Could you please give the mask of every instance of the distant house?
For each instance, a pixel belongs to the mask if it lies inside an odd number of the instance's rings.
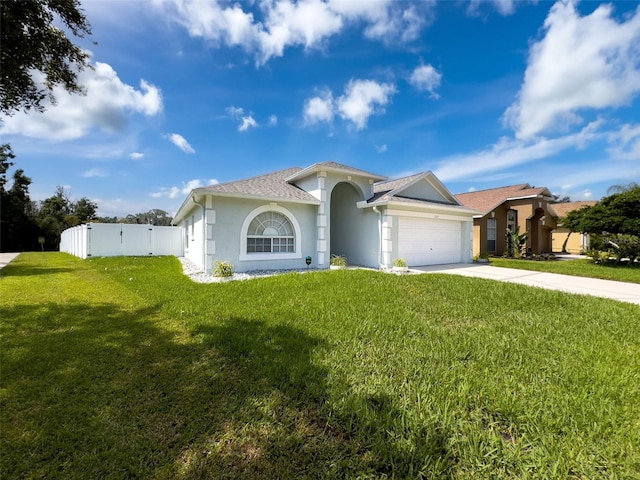
[[[344,255],[350,264],[378,268],[390,267],[395,259],[404,258],[410,266],[470,262],[472,255],[472,227],[475,211],[462,205],[430,171],[390,181],[382,176],[333,162],[322,162],[303,168],[295,167],[241,180],[194,189],[188,195],[172,221],[183,230],[186,257],[208,273],[214,261],[230,261],[238,272],[260,269],[286,269],[305,268],[307,256],[313,268],[328,268],[331,254]]]
[[[572,202],[553,204],[552,207],[558,218],[557,228],[552,231],[552,242],[553,252],[560,253],[565,253],[579,254],[585,252],[589,249],[589,235],[576,232],[572,232],[561,224],[562,220],[566,215],[572,211],[580,209],[586,206],[593,206],[598,203],[595,201],[577,201]]]
[[[527,183],[459,194],[454,195],[460,203],[469,208],[477,210],[478,214],[474,216],[473,227],[473,252],[475,256],[481,253],[502,254],[507,249],[506,234],[508,230],[515,230],[518,226],[520,233],[528,233],[526,247],[528,253],[537,254],[552,253],[552,230],[556,228],[556,213],[551,207],[552,195],[546,187],[532,187]]]

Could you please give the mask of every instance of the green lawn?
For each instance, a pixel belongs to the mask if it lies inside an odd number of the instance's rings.
[[[620,265],[601,265],[592,263],[586,258],[568,260],[544,261],[539,261],[519,259],[499,258],[490,258],[491,265],[500,267],[539,271],[578,276],[634,283],[640,283],[640,266]]]
[[[121,258],[80,260],[65,254],[24,253],[2,270],[0,282],[1,357],[0,424],[0,469],[3,478],[313,479],[341,478],[639,478],[640,457],[640,307],[631,304],[451,275],[392,275],[360,270],[292,274],[225,284],[195,284],[185,277],[176,258]]]

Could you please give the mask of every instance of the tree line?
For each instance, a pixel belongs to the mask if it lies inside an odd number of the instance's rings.
[[[97,217],[98,204],[85,197],[72,201],[69,194],[62,186],[58,186],[53,196],[41,201],[32,201],[28,193],[31,180],[22,169],[14,169],[9,187],[8,172],[14,165],[15,156],[9,144],[2,144],[0,148],[0,251],[58,250],[62,231],[68,228],[88,222],[115,223],[131,223],[161,225],[171,225],[172,218],[165,210],[153,209],[148,212],[132,214],[121,217]]]
[[[568,213],[562,221],[563,226],[568,227],[571,231],[590,235],[591,252],[587,252],[597,263],[620,262],[625,258],[634,263],[634,259],[640,259],[640,185],[634,181],[626,185],[615,185],[608,190],[617,192],[603,198],[600,202],[593,206],[586,206]]]

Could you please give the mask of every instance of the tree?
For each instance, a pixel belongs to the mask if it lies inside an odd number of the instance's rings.
[[[86,197],[83,197],[76,202],[72,205],[73,214],[77,220],[73,226],[94,221],[98,218],[96,214],[98,208],[97,204]]]
[[[45,239],[45,248],[54,250],[58,249],[62,231],[71,226],[67,220],[72,214],[72,205],[68,195],[63,186],[58,186],[54,195],[40,202],[37,214],[37,223]]]
[[[171,224],[172,219],[165,210],[158,209],[153,209],[147,212],[127,215],[122,221],[122,223],[139,224],[146,224],[160,226],[167,226]]]
[[[25,175],[23,169],[17,169],[13,174],[11,187],[7,190],[7,171],[14,165],[12,161],[15,157],[9,144],[0,145],[0,239],[2,243],[1,251],[20,251],[32,249],[37,241],[37,230],[33,218],[32,203],[29,196],[29,186],[32,180]]]
[[[55,100],[52,93],[55,86],[61,85],[70,93],[84,93],[77,81],[78,72],[89,66],[89,54],[71,42],[63,30],[54,25],[54,20],[59,19],[74,36],[81,38],[91,34],[91,27],[80,8],[79,0],[1,0],[0,5],[0,64],[2,68],[0,83],[0,108],[3,113],[9,115],[23,109],[41,111],[45,108],[41,103],[48,97],[53,104]],[[44,79],[42,83],[34,78],[33,71],[40,73]]]
[[[640,236],[640,186],[625,192],[611,195],[602,199],[599,204],[570,212],[567,216],[569,228],[582,233],[599,234],[606,232],[614,234],[626,234]]]
[[[593,248],[611,251],[618,262],[627,257],[632,261],[640,256],[640,185],[629,184],[629,188],[624,192],[611,195],[602,199],[600,203],[594,206],[587,207],[571,212],[567,216],[566,225],[573,231],[592,234],[596,235],[597,242],[592,242]],[[602,258],[609,259],[606,253],[605,256],[599,255],[598,259],[602,262]]]
[[[636,182],[630,182],[630,183],[626,185],[616,184],[618,185],[613,185],[607,189],[607,194],[612,195],[610,194],[623,193],[639,188],[640,188],[640,184]]]

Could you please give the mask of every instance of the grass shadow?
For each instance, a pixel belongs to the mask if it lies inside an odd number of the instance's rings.
[[[1,396],[3,451],[0,462],[5,478],[30,477],[63,478],[119,477],[193,478],[295,478],[342,477],[359,468],[357,446],[344,431],[332,424],[324,407],[327,370],[314,361],[314,352],[323,342],[289,326],[269,326],[262,322],[233,318],[219,325],[202,326],[191,332],[170,328],[154,306],[126,311],[113,304],[98,305],[49,303],[2,308],[2,392]]]

